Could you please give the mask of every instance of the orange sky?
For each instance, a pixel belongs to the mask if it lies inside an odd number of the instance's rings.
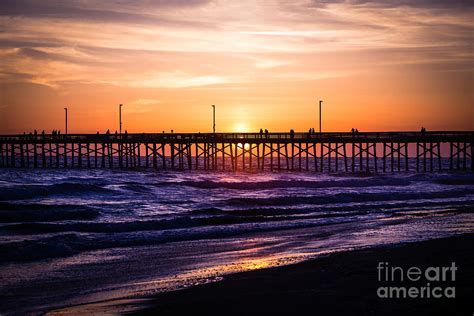
[[[362,131],[387,130],[417,130],[423,125],[429,130],[474,130],[473,31],[473,4],[469,1],[405,0],[245,1],[170,0],[146,1],[59,1],[3,0],[0,6],[0,133],[15,133],[33,130],[64,129],[64,106],[69,107],[69,133],[90,132],[118,129],[118,104],[123,103],[123,123],[128,132],[157,132],[173,130],[177,132],[212,131],[212,103],[217,107],[217,131],[257,131],[263,127],[271,131],[304,130],[318,125],[317,100],[323,99],[323,131],[347,131],[354,127]]]

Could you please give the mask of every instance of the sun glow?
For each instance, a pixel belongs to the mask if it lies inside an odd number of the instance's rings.
[[[250,129],[247,123],[245,122],[238,122],[234,124],[232,131],[238,133],[246,133],[250,131]]]
[[[239,143],[238,142],[237,147],[239,150],[246,149],[244,150],[249,150],[250,146],[250,144],[246,143],[245,144]]]

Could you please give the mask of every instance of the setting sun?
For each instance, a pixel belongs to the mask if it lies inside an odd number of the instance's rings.
[[[233,127],[231,132],[242,133],[244,133],[251,132],[247,123],[243,122],[236,122]]]

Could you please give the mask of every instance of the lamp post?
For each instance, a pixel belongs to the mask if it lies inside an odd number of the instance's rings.
[[[320,100],[319,101],[319,131],[321,134],[322,130],[321,123],[322,119],[321,114],[322,116],[322,102],[324,101]]]
[[[215,117],[215,105],[212,105],[213,109],[213,133],[215,133],[216,124],[215,121],[216,120]]]
[[[121,135],[122,133],[122,109],[123,105],[121,104],[119,104],[119,131]]]
[[[68,132],[68,111],[67,107],[64,108],[65,112],[65,133],[67,136]]]

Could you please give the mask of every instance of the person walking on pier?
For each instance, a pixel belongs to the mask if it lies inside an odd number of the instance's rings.
[[[292,128],[290,131],[290,138],[293,139],[294,137],[295,132],[294,131]]]
[[[268,138],[269,134],[268,136],[269,132],[268,129],[265,129],[265,138]]]

